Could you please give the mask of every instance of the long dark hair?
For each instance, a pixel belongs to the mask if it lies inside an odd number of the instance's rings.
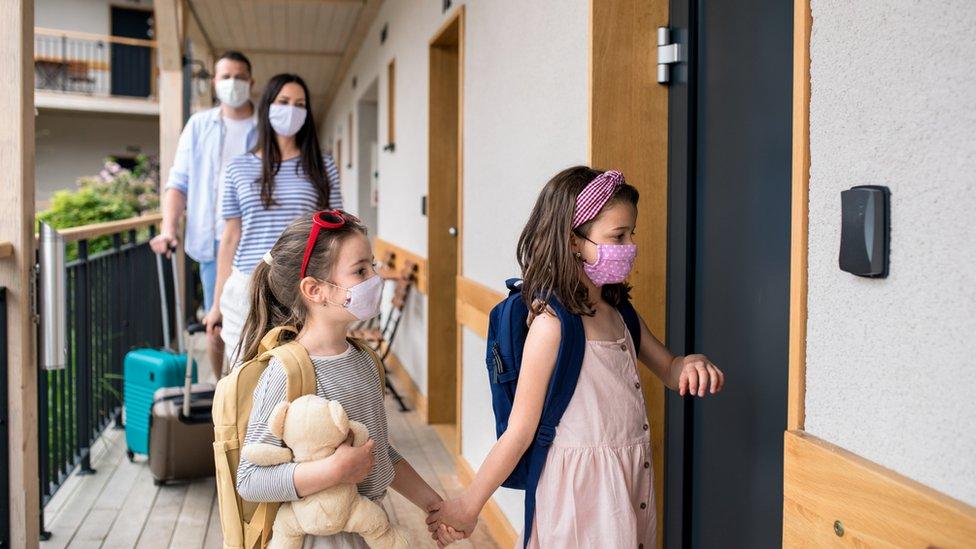
[[[300,272],[305,249],[312,227],[312,213],[300,217],[287,227],[270,250],[271,264],[260,260],[252,274],[250,288],[250,307],[235,354],[241,363],[256,358],[262,337],[275,326],[292,326],[300,331],[305,323],[308,311],[299,289],[301,278]],[[321,280],[330,280],[340,245],[353,234],[367,235],[367,229],[352,216],[345,213],[346,223],[342,228],[320,231],[305,274]]]
[[[283,87],[289,83],[296,83],[301,86],[305,93],[307,114],[304,124],[296,135],[296,142],[301,154],[300,161],[296,167],[296,174],[300,168],[318,192],[319,200],[318,209],[329,208],[330,181],[324,165],[311,106],[312,102],[308,87],[302,78],[295,74],[283,73],[272,77],[266,85],[258,106],[258,140],[254,151],[261,151],[262,170],[260,178],[262,204],[266,210],[275,204],[273,197],[274,187],[274,178],[280,170],[281,160],[281,152],[277,143],[276,134],[269,121],[270,107]]]
[[[543,188],[518,241],[517,256],[523,279],[521,293],[534,315],[542,314],[551,299],[556,298],[561,305],[574,315],[593,315],[595,310],[581,277],[586,275],[582,272],[581,261],[573,254],[570,237],[573,233],[587,238],[597,217],[573,229],[572,222],[577,197],[589,183],[604,172],[585,166],[576,166],[559,172]],[[602,286],[602,298],[614,307],[629,299],[629,286],[625,283]],[[624,202],[637,206],[640,193],[627,183],[619,186],[599,214],[612,204]]]

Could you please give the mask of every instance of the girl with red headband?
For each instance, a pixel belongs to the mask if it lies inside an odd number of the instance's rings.
[[[547,392],[558,361],[563,361],[561,339],[570,325],[583,325],[578,333],[586,339],[574,391],[553,432],[546,436],[542,472],[533,479],[534,494],[526,494],[526,531],[520,546],[550,548],[616,548],[655,547],[656,518],[649,428],[637,363],[641,362],[670,389],[699,398],[722,390],[725,375],[703,355],[673,356],[650,332],[644,322],[629,307],[630,286],[626,283],[638,250],[633,238],[637,219],[638,191],[617,171],[602,172],[586,167],[573,167],[554,176],[543,189],[518,242],[517,256],[522,272],[521,294],[529,310],[529,327],[522,352],[521,366],[508,424],[464,494],[456,500],[433,505],[428,522],[436,540],[448,525],[464,536],[472,532],[482,507],[510,475],[539,437]],[[622,312],[628,311],[634,321],[629,325]]]
[[[361,496],[380,501],[391,487],[423,510],[437,504],[442,499],[390,444],[381,382],[375,363],[367,351],[351,344],[345,336],[351,323],[375,317],[379,312],[383,284],[374,269],[373,253],[364,227],[356,218],[342,211],[332,210],[303,216],[288,226],[253,271],[250,292],[250,307],[242,335],[242,360],[246,362],[258,356],[261,338],[274,327],[291,326],[299,330],[293,338],[306,349],[315,372],[317,396],[340,402],[350,419],[365,424],[371,437],[365,446],[353,447],[344,443],[331,457],[299,463],[260,466],[242,457],[237,472],[237,491],[244,500],[256,502],[290,502],[338,484],[356,483]],[[286,371],[277,358],[272,358],[259,380],[254,393],[245,442],[284,445],[267,424],[274,408],[286,398]],[[368,547],[361,535],[344,532],[318,540],[315,547],[364,548]],[[444,528],[444,542],[454,533]]]

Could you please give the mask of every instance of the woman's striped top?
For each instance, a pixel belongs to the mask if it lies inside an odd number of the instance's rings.
[[[389,445],[387,421],[384,404],[384,393],[376,366],[369,354],[350,346],[345,353],[332,357],[311,357],[316,375],[316,395],[331,400],[337,400],[344,408],[349,418],[365,424],[374,443],[375,464],[363,482],[358,485],[358,492],[373,501],[382,498],[394,477],[394,464],[403,458]],[[237,489],[243,499],[256,502],[267,501],[274,502],[293,501],[298,499],[293,480],[296,463],[268,466],[254,465],[241,457],[237,474]],[[280,362],[273,358],[259,380],[255,390],[245,443],[265,443],[283,446],[283,442],[268,431],[267,422],[274,407],[286,398],[286,374]]]
[[[233,267],[245,274],[250,274],[266,252],[270,250],[286,227],[297,218],[320,209],[318,192],[305,175],[298,157],[282,161],[278,172],[274,179],[273,205],[266,210],[261,200],[261,159],[252,152],[231,159],[225,171],[224,190],[221,215],[225,219],[242,218],[242,233],[233,263]],[[323,162],[329,181],[329,209],[342,208],[342,198],[338,170],[331,155],[323,155]]]

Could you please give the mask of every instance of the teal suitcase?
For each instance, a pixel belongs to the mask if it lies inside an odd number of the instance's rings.
[[[176,318],[177,338],[180,347],[179,352],[169,349],[154,349],[150,348],[134,349],[125,355],[123,365],[123,393],[125,430],[128,456],[130,460],[137,454],[149,454],[150,424],[154,395],[158,389],[183,385],[185,377],[187,358],[183,348],[183,322],[180,290],[177,282],[174,289],[177,314]],[[164,344],[170,344],[168,305],[165,289],[162,257],[157,255],[157,272],[160,289]],[[178,271],[174,254],[172,258],[173,279],[178,282]],[[195,360],[192,366],[192,381],[197,382],[197,366]]]
[[[154,396],[157,389],[184,385],[187,356],[167,349],[136,349],[126,354],[124,361],[124,384],[125,430],[128,453],[131,459],[133,454],[149,454],[150,422]],[[192,377],[194,383],[197,377],[196,366],[194,361]]]

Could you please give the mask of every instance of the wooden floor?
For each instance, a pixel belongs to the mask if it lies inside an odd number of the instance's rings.
[[[221,538],[213,478],[177,485],[155,487],[145,461],[129,462],[125,456],[124,431],[109,428],[92,449],[95,475],[70,477],[45,508],[46,529],[52,533],[51,540],[40,543],[43,549],[95,547],[116,548],[220,548]],[[388,401],[387,406],[392,444],[438,492],[449,496],[457,494],[461,489],[451,457],[433,428],[422,424],[414,412],[401,413]],[[436,547],[426,532],[425,513],[391,490],[383,505],[392,519],[400,526],[414,547]],[[496,547],[482,522],[471,539],[452,546],[486,548]],[[318,547],[317,540],[308,538],[306,548]]]

